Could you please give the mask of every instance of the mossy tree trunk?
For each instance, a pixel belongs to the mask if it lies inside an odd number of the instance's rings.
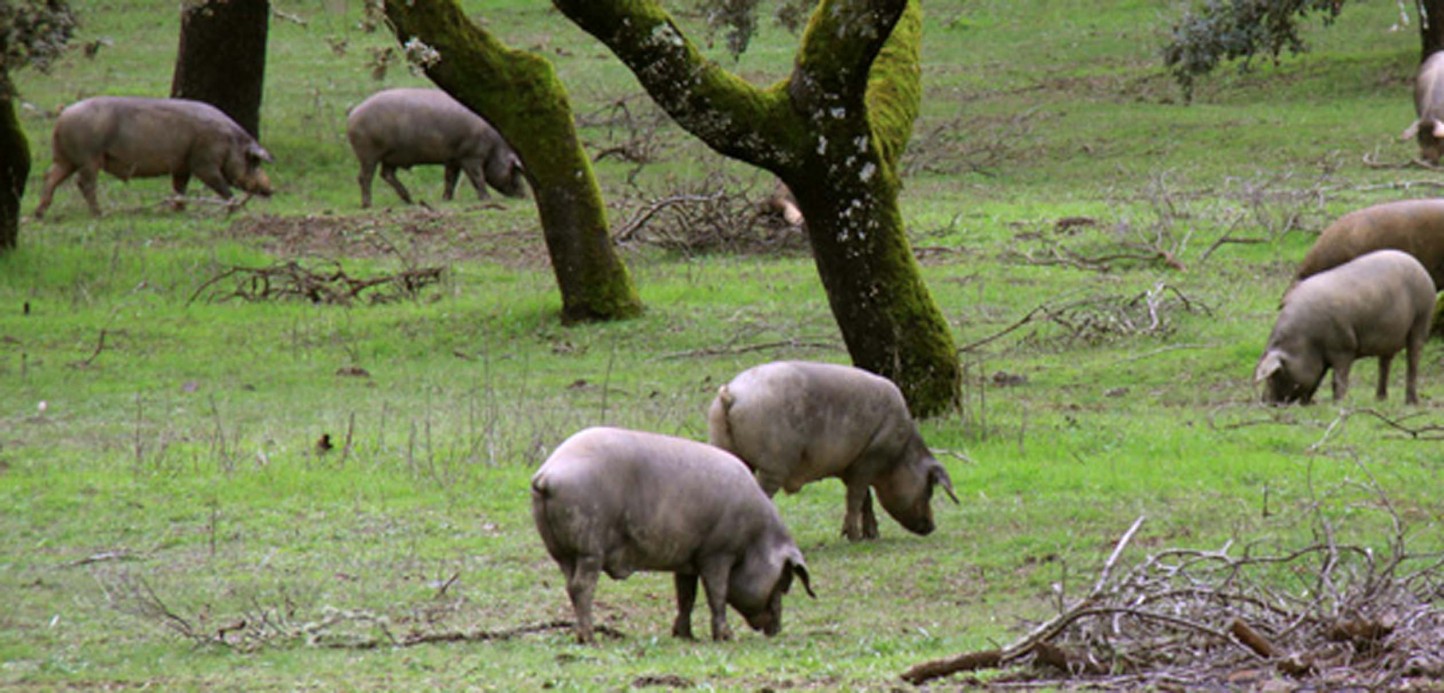
[[[218,108],[259,141],[260,111],[262,100],[270,8],[268,0],[201,0],[183,5],[178,53],[170,96],[205,102]]]
[[[18,241],[19,222],[22,214],[21,203],[31,165],[29,144],[17,116],[14,98],[15,91],[4,66],[0,64],[0,252],[14,249]],[[0,56],[4,54],[4,46],[0,45]],[[4,36],[0,33],[0,44],[4,42]]]
[[[491,123],[511,144],[522,160],[536,200],[544,236],[562,297],[562,319],[567,322],[621,319],[638,315],[643,307],[629,274],[611,242],[604,203],[589,160],[578,139],[568,95],[547,60],[535,54],[509,48],[469,20],[453,0],[418,0],[411,2],[387,2],[385,12],[403,46],[414,38],[436,50],[441,58],[424,67],[432,81]]]
[[[703,57],[654,0],[553,0],[562,13],[605,44],[631,68],[648,92],[677,122],[720,153],[772,170],[790,187],[806,220],[815,260],[832,309],[855,365],[886,376],[900,386],[916,416],[936,414],[957,404],[962,375],[949,327],[922,281],[905,232],[898,203],[897,161],[908,140],[920,101],[919,58],[921,11],[916,0],[822,0],[812,16],[789,79],[768,88],[756,88]]]

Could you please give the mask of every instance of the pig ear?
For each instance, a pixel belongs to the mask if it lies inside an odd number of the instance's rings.
[[[1254,383],[1263,382],[1283,367],[1282,358],[1280,354],[1277,350],[1270,350],[1264,354],[1257,366],[1254,376]]]
[[[1420,126],[1420,121],[1416,120],[1407,127],[1400,137],[1401,140],[1413,139],[1417,134]]]
[[[816,599],[816,595],[810,584],[810,576],[807,568],[800,556],[794,558],[790,557],[787,561],[786,568],[793,574],[800,578],[806,592],[811,598]]]
[[[269,152],[258,144],[252,143],[246,149],[246,154],[247,158],[254,162],[259,161],[270,163],[274,161],[273,157]]]
[[[953,486],[950,477],[945,469],[939,462],[935,466],[931,467],[928,473],[929,481],[929,485],[940,485],[955,504],[960,505],[960,501],[955,494]]]

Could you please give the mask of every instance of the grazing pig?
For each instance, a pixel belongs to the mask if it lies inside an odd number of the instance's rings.
[[[1417,366],[1429,331],[1436,290],[1426,270],[1412,255],[1396,250],[1379,250],[1303,280],[1285,296],[1284,303],[1255,372],[1255,382],[1266,382],[1264,400],[1273,403],[1310,402],[1326,370],[1333,369],[1332,389],[1335,402],[1345,396],[1350,368],[1356,358],[1374,356],[1379,360],[1378,399],[1386,399],[1389,362],[1400,349],[1407,349],[1406,403],[1417,404]]]
[[[413,203],[409,192],[396,176],[396,168],[410,169],[413,165],[438,164],[445,166],[444,200],[452,200],[460,172],[465,172],[480,199],[487,199],[487,183],[509,197],[525,196],[523,168],[516,153],[487,122],[444,92],[436,89],[391,89],[376,93],[351,110],[347,120],[347,135],[360,166],[359,180],[363,209],[371,206],[371,187],[377,165],[381,166],[381,177],[393,187],[404,202]]]
[[[836,476],[847,486],[846,511],[842,533],[851,541],[879,537],[869,489],[875,489],[882,505],[893,518],[913,533],[926,535],[935,529],[930,502],[934,487],[939,485],[957,502],[949,475],[925,445],[898,388],[889,380],[850,366],[785,360],[745,370],[720,389],[708,412],[710,442],[737,455],[754,470],[759,484],[770,498],[781,488],[792,494],[809,482]]]
[[[1397,249],[1413,255],[1429,272],[1436,290],[1444,289],[1444,199],[1414,199],[1384,203],[1348,213],[1325,228],[1303,259],[1296,274],[1296,282],[1347,262],[1372,251],[1384,249]]]
[[[744,464],[730,454],[708,445],[680,438],[614,428],[588,428],[562,442],[532,478],[532,515],[549,553],[560,566],[576,616],[576,637],[584,643],[593,641],[592,601],[600,570],[620,581],[635,571],[674,572],[678,612],[672,630],[674,637],[692,638],[691,617],[699,576],[705,589],[714,640],[730,639],[725,610],[729,603],[741,613],[751,627],[771,637],[781,630],[782,596],[788,592],[795,574],[814,597],[804,559],[769,499],[758,488]]]
[[[63,110],[56,122],[52,138],[53,164],[47,173],[35,218],[44,218],[56,188],[73,174],[78,174],[78,184],[93,215],[101,215],[96,196],[97,175],[101,169],[125,181],[135,177],[171,176],[177,199],[172,202],[176,209],[184,208],[181,199],[192,174],[226,200],[232,198],[231,186],[266,197],[274,191],[259,164],[272,161],[272,156],[228,116],[209,104],[183,99],[158,99],[131,97],[95,97],[75,103]]]
[[[1441,153],[1441,143],[1444,139],[1444,52],[1435,52],[1421,64],[1416,77],[1414,99],[1418,118],[1402,133],[1401,139],[1417,138],[1422,159],[1432,165],[1438,165]]]

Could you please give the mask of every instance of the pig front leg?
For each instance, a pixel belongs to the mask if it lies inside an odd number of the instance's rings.
[[[872,506],[870,487],[866,482],[854,481],[847,482],[846,510],[842,533],[848,540],[853,542],[866,539],[875,539],[879,536],[876,518]]]
[[[714,641],[732,640],[732,632],[726,621],[727,593],[732,556],[722,556],[710,560],[703,568],[701,578],[706,595],[711,618],[712,636]]]
[[[461,169],[459,165],[452,163],[445,164],[444,178],[443,201],[452,201],[455,189],[459,180]]]
[[[1347,357],[1339,357],[1331,360],[1332,371],[1332,389],[1333,401],[1338,402],[1347,395],[1349,373],[1352,365],[1352,359]]]
[[[672,635],[678,638],[690,640],[695,639],[691,628],[691,616],[695,601],[699,576],[695,574],[684,574],[679,572],[674,574],[674,581],[676,592],[677,615],[672,630]]]
[[[1389,372],[1393,355],[1382,355],[1378,357],[1378,369],[1379,373],[1376,391],[1376,399],[1380,401],[1386,400],[1387,396],[1387,385]]]

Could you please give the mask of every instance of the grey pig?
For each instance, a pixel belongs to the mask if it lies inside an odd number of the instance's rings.
[[[1441,142],[1444,138],[1444,53],[1436,52],[1428,57],[1420,66],[1416,76],[1414,96],[1417,118],[1401,135],[1401,139],[1417,138],[1421,159],[1430,164],[1437,165],[1441,155]]]
[[[828,477],[839,477],[847,487],[846,510],[842,532],[850,541],[878,538],[878,528],[871,501],[872,489],[886,511],[908,530],[924,536],[935,529],[930,500],[934,488],[940,486],[957,503],[950,477],[925,444],[898,388],[889,380],[854,367],[801,361],[780,361],[752,367],[721,387],[708,412],[710,443],[737,455],[755,471],[757,481],[769,498],[780,488],[792,494],[808,483]]]
[[[1413,255],[1431,275],[1436,291],[1444,288],[1444,199],[1413,199],[1382,203],[1345,214],[1325,228],[1303,259],[1296,273],[1296,282],[1345,263],[1359,256],[1379,249],[1397,249]]]
[[[34,216],[42,219],[52,202],[54,190],[73,174],[94,217],[102,214],[96,196],[97,173],[102,169],[124,181],[136,177],[171,176],[177,199],[172,202],[176,209],[184,208],[181,199],[192,174],[225,199],[231,199],[233,185],[249,193],[269,196],[274,190],[259,164],[273,161],[272,156],[228,116],[209,104],[183,99],[157,99],[133,97],[93,97],[68,106],[57,119],[52,138],[53,163],[45,177],[41,199]]]
[[[372,206],[371,188],[376,168],[380,164],[382,179],[391,185],[406,204],[413,202],[408,190],[396,176],[396,168],[410,169],[414,165],[438,164],[445,167],[444,200],[452,200],[460,172],[465,172],[480,199],[487,199],[487,183],[509,197],[525,196],[523,168],[519,157],[490,124],[446,93],[436,89],[399,88],[377,92],[351,110],[347,120],[347,137],[360,164],[359,180],[363,209]]]
[[[1436,291],[1428,273],[1412,255],[1396,250],[1379,250],[1298,282],[1287,294],[1265,350],[1255,369],[1255,382],[1265,382],[1264,400],[1273,403],[1310,403],[1327,369],[1333,369],[1332,389],[1335,402],[1345,397],[1350,367],[1356,358],[1374,356],[1379,360],[1378,400],[1386,399],[1389,362],[1400,349],[1407,349],[1406,403],[1417,404],[1417,373],[1420,356],[1429,331]]]
[[[620,581],[636,571],[674,572],[677,612],[672,635],[692,639],[691,617],[699,576],[705,589],[714,640],[731,639],[725,607],[734,606],[751,627],[771,637],[781,631],[782,598],[797,575],[809,595],[814,596],[804,559],[770,500],[761,493],[745,466],[729,453],[699,442],[656,434],[601,426],[580,431],[561,444],[532,477],[532,515],[548,552],[561,568],[576,617],[575,632],[579,643],[593,642],[592,604],[600,571]]]

